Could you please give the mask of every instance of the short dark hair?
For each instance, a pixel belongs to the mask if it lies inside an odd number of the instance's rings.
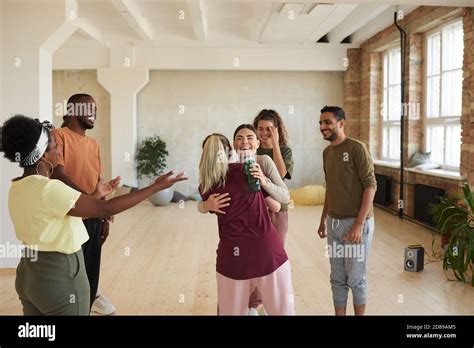
[[[233,140],[235,140],[237,133],[242,129],[247,129],[251,130],[257,137],[257,132],[254,126],[250,124],[241,124],[241,125],[237,127],[235,131],[233,136]]]
[[[34,148],[42,132],[42,125],[37,121],[23,115],[16,115],[6,120],[1,129],[0,130],[0,151],[4,152],[4,157],[11,161],[20,163],[20,159],[26,158]]]
[[[325,106],[320,110],[321,114],[327,112],[332,112],[337,121],[346,120],[345,112],[344,111],[341,107],[337,106]]]
[[[85,100],[94,98],[91,95],[83,93],[78,93],[76,94],[75,94],[70,97],[69,98],[67,102],[67,113],[63,118],[64,123],[62,124],[66,123],[67,126],[67,121],[65,120],[69,117],[74,116],[79,116],[75,114],[77,110],[77,105],[82,104]],[[72,106],[74,106],[72,110],[70,109],[72,104]]]

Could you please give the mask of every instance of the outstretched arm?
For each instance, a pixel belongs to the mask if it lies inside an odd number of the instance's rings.
[[[169,172],[159,177],[154,183],[147,187],[137,191],[105,201],[83,194],[79,198],[72,209],[68,213],[68,215],[80,217],[96,217],[103,218],[117,214],[126,210],[136,205],[158,191],[165,189],[172,186],[177,182],[187,179],[182,172],[176,176],[172,177],[173,172]]]

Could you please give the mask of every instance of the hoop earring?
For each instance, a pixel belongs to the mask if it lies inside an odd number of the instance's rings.
[[[46,160],[43,160],[51,166],[51,173],[47,172],[47,177],[50,178],[54,171],[54,167],[52,163]],[[41,162],[40,160],[36,166],[36,171],[38,175],[41,175],[38,170],[38,166],[39,166]]]

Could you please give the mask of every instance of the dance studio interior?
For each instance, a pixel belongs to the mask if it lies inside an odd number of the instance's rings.
[[[215,316],[219,314],[333,316],[341,307],[348,316],[474,315],[474,282],[472,275],[474,256],[474,200],[470,190],[474,188],[474,1],[467,0],[0,0],[0,125],[3,131],[0,165],[0,316],[19,316],[38,312],[48,315],[66,313],[77,304],[74,296],[65,313],[44,298],[43,266],[35,268],[33,261],[23,262],[25,251],[37,240],[36,257],[80,255],[69,280],[85,279],[87,315],[100,315]],[[94,294],[83,242],[94,243],[80,217],[99,220],[99,255]],[[68,175],[75,183],[89,178],[92,144],[99,152],[100,171],[90,190],[76,190],[55,175]],[[231,163],[230,158],[211,164],[213,146],[239,155],[238,150],[258,153],[265,161]],[[95,103],[94,116],[78,116],[69,107],[73,96]],[[214,196],[204,191],[212,176],[211,167],[229,169]],[[344,224],[346,207],[357,206],[346,232],[362,239],[353,243],[336,234]],[[366,165],[351,157],[338,160],[337,147],[348,146],[348,139]],[[242,292],[256,290],[260,291],[256,306],[238,303]],[[359,245],[365,255],[348,269],[347,252],[360,252]],[[19,156],[35,157],[36,162],[7,159],[18,145]],[[97,184],[109,189],[102,199],[90,198]],[[71,237],[77,248],[60,249],[58,239]],[[268,185],[283,189],[287,199],[274,198]],[[265,176],[262,180],[245,171],[249,162]],[[59,152],[63,165],[46,161],[52,150]],[[351,176],[361,190],[357,197],[355,187],[337,179]],[[68,194],[75,198],[69,210],[59,206]],[[36,180],[50,192],[26,189]],[[268,197],[278,204],[276,213],[264,205]],[[272,286],[258,280],[273,276],[279,277]],[[96,215],[88,203],[79,208],[80,202],[91,202],[101,209]],[[64,195],[49,197],[59,184]],[[211,201],[219,205],[224,214],[210,208]],[[251,181],[257,182],[259,192],[252,192]],[[285,216],[281,233],[278,216]],[[49,135],[42,149],[40,137]],[[163,178],[172,169],[174,179]],[[46,130],[46,123],[54,125],[55,130]],[[28,133],[29,125],[39,133]]]

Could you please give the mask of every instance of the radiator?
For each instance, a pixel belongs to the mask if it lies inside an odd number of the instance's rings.
[[[432,218],[428,213],[430,204],[434,204],[438,203],[439,197],[446,195],[444,189],[418,184],[415,185],[414,206],[414,213],[415,219],[421,222],[434,226],[435,224]]]
[[[391,196],[392,178],[388,176],[385,175],[375,174],[377,183],[377,189],[374,200],[375,203],[385,206],[389,205],[391,202]]]

